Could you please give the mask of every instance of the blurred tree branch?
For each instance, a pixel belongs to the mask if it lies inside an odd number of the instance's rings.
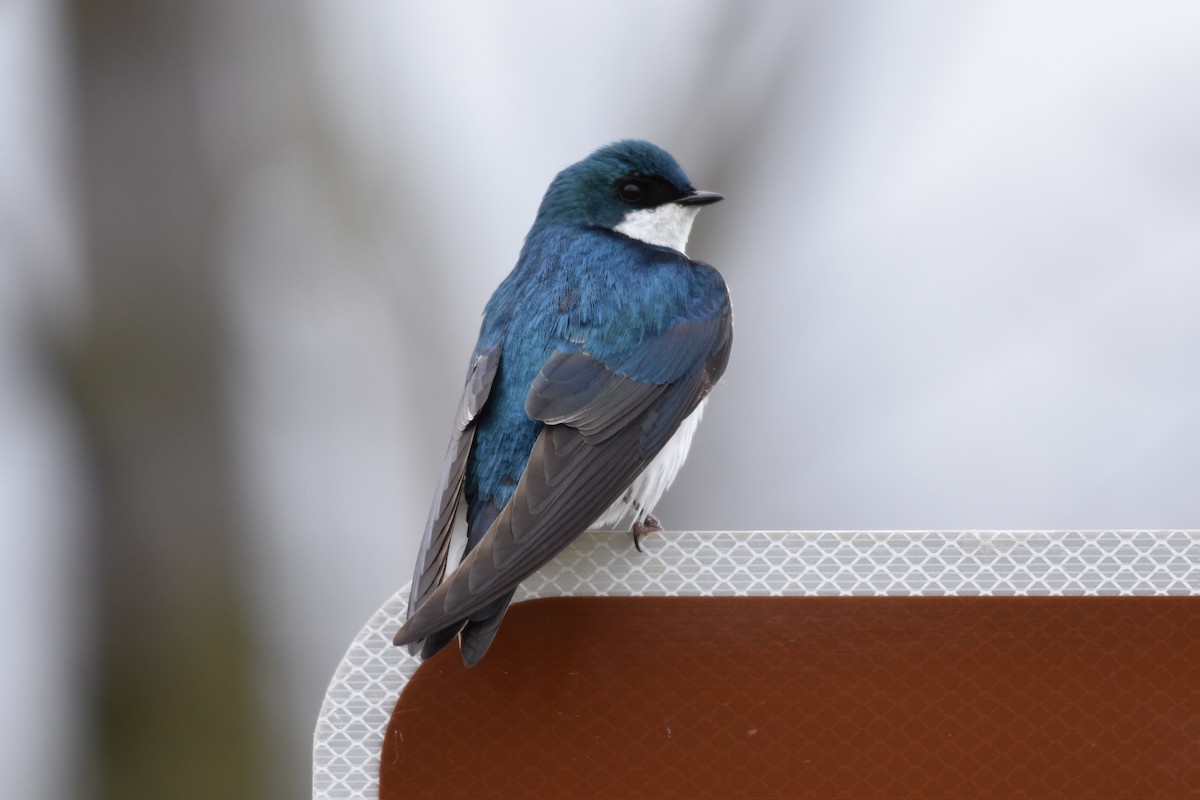
[[[213,250],[215,191],[204,168],[196,100],[196,60],[204,54],[193,24],[197,16],[223,10],[205,3],[123,0],[119,2],[78,2],[75,7],[76,83],[81,102],[79,139],[83,164],[92,310],[84,346],[73,365],[73,377],[93,455],[99,501],[93,559],[101,601],[96,617],[98,653],[95,779],[98,796],[119,798],[268,797],[263,720],[254,699],[247,615],[236,574],[234,545],[239,534],[223,371],[227,343],[219,312]]]

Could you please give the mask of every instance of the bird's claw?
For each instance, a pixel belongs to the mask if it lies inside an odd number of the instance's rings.
[[[644,552],[641,543],[641,539],[653,532],[660,532],[664,530],[661,523],[654,515],[648,514],[643,520],[634,523],[631,529],[632,538],[636,549],[639,553]]]

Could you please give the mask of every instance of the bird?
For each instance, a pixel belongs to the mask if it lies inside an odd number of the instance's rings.
[[[725,372],[732,342],[732,311],[727,283],[715,267],[689,258],[683,251],[698,209],[724,198],[717,192],[698,190],[673,156],[648,140],[626,139],[606,145],[558,173],[545,193],[515,265],[487,303],[415,565],[406,618],[393,640],[424,660],[458,638],[463,664],[475,666],[491,645],[517,587],[586,530],[628,524],[639,551],[642,535],[663,529],[652,511],[683,465],[710,391]],[[448,569],[452,547],[456,517],[466,521],[466,546],[456,567]]]

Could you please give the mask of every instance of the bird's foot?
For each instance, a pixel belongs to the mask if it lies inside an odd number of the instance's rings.
[[[634,523],[631,529],[632,538],[636,549],[639,553],[644,551],[640,540],[651,533],[663,531],[662,523],[653,514],[648,514],[640,521]]]

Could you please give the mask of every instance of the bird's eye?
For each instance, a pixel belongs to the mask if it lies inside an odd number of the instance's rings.
[[[645,197],[646,191],[646,187],[643,182],[631,180],[625,180],[619,183],[618,195],[622,201],[629,203],[638,203]]]

